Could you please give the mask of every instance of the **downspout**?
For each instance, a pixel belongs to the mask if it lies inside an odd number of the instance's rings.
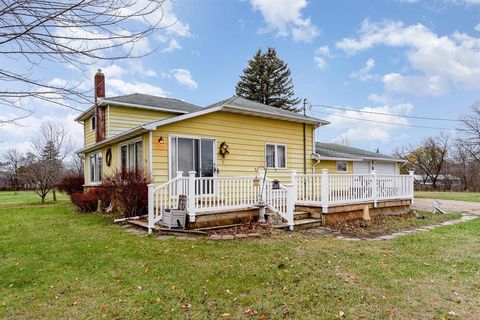
[[[316,154],[316,145],[315,130],[318,128],[314,128],[314,129],[312,132],[313,150],[313,154],[315,157],[316,162],[313,164],[312,173],[315,174],[316,174],[316,169],[315,171],[316,166],[320,164],[321,158],[320,160],[320,156],[317,152]]]

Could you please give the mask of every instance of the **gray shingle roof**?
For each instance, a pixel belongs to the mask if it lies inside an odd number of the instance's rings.
[[[399,159],[390,155],[383,154],[365,150],[348,146],[338,144],[330,143],[326,143],[316,142],[316,153],[324,157],[340,158],[363,159],[388,159],[393,160],[404,161],[401,159]]]
[[[176,99],[168,98],[136,93],[127,95],[112,97],[105,98],[105,100],[110,101],[131,104],[141,105],[155,108],[164,109],[175,111],[178,111],[182,113],[188,113],[200,110],[201,107]]]
[[[240,109],[247,111],[266,113],[272,115],[276,115],[286,117],[295,118],[299,120],[304,120],[318,122],[325,124],[329,124],[329,122],[324,120],[307,116],[294,112],[270,106],[260,103],[249,100],[239,96],[233,96],[233,97],[220,101],[211,105],[207,106],[207,108],[212,108],[222,106],[230,107]]]

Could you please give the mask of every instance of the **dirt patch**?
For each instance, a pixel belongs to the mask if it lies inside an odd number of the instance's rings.
[[[446,221],[459,218],[461,214],[435,214],[428,212],[411,210],[409,213],[401,215],[378,215],[371,217],[371,221],[365,221],[362,219],[358,219],[334,224],[328,227],[329,229],[338,234],[350,237],[363,238],[372,238],[391,234],[395,232],[404,231],[424,226],[439,224]]]
[[[267,235],[272,233],[272,227],[268,223],[252,222],[248,222],[237,226],[213,230],[208,231],[208,235],[219,235],[223,236],[226,235],[249,234],[254,234]]]

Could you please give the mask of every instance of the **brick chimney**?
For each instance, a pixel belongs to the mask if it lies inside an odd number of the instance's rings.
[[[105,77],[100,68],[98,70],[94,77],[94,85],[95,107],[96,131],[96,142],[99,142],[105,139],[105,134],[106,136],[105,129],[106,125],[105,124],[105,107],[99,106],[98,101],[100,99],[105,98]]]

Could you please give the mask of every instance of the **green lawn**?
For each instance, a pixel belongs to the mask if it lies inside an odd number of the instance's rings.
[[[428,191],[422,192],[417,191],[416,193],[415,191],[415,197],[420,198],[425,198],[445,200],[454,200],[474,202],[480,202],[480,193],[466,192],[432,192]]]
[[[480,302],[480,221],[476,220],[382,242],[348,241],[298,233],[283,233],[277,236],[257,240],[214,242],[203,239],[193,241],[177,239],[160,240],[154,237],[139,237],[111,223],[112,218],[91,214],[76,214],[69,204],[37,205],[0,208],[0,318],[19,319],[101,319],[243,319],[256,312],[255,319],[282,319],[336,319],[342,310],[346,319],[477,319]]]
[[[0,192],[0,207],[5,206],[9,206],[21,204],[30,204],[41,203],[41,198],[33,191],[16,191],[18,192],[10,191],[5,192]],[[68,200],[68,195],[57,192],[57,201],[63,201],[63,202]],[[52,192],[49,192],[45,200],[47,202],[52,202],[53,200]]]

